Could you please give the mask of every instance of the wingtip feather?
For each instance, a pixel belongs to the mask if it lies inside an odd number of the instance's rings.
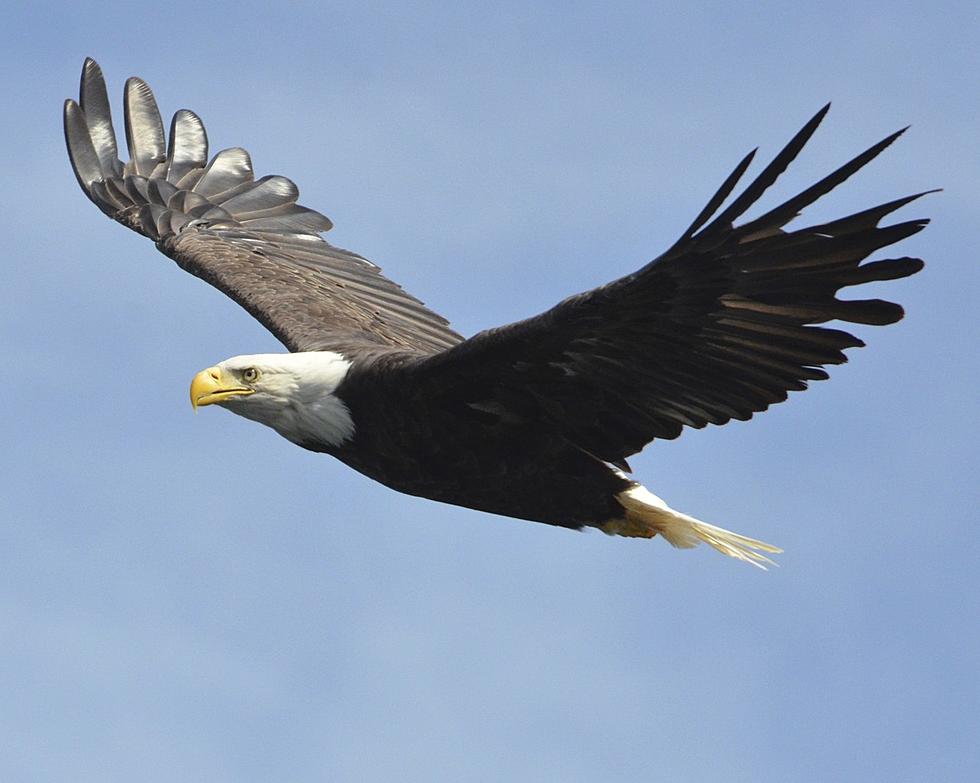
[[[731,204],[709,223],[698,236],[703,240],[719,234],[734,223],[745,211],[749,209],[782,174],[793,161],[808,142],[830,109],[830,103],[827,103],[801,128],[760,173]]]
[[[208,142],[206,128],[198,115],[192,111],[183,108],[174,114],[171,122],[166,163],[166,179],[175,185],[190,170],[203,167],[207,164]]]
[[[92,198],[91,183],[102,180],[103,174],[100,162],[89,133],[84,113],[78,103],[71,99],[66,99],[63,111],[64,132],[70,161],[76,178],[86,195]]]
[[[124,116],[127,143],[132,163],[132,173],[148,177],[155,166],[165,160],[166,155],[164,130],[161,116],[152,91],[145,81],[138,77],[131,77],[125,82],[124,93]]]
[[[122,175],[122,164],[119,158],[116,138],[111,116],[111,112],[105,80],[100,67],[94,59],[86,58],[81,74],[79,104],[84,114],[89,135],[100,162],[103,175]]]

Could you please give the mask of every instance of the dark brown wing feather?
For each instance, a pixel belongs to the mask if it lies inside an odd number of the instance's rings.
[[[756,201],[799,152],[826,112],[824,107],[740,196],[712,220],[752,158],[745,158],[678,242],[669,251],[634,274],[567,300],[537,317],[482,333],[438,355],[419,360],[412,368],[417,383],[449,404],[465,405],[482,415],[515,416],[559,429],[569,442],[605,461],[625,467],[625,458],[656,438],[676,438],[684,429],[745,419],[787,398],[788,391],[805,389],[808,381],[828,378],[824,366],[846,362],[843,350],[864,344],[846,331],[814,326],[832,319],[867,324],[889,324],[903,317],[901,306],[880,300],[839,300],[835,295],[842,287],[909,276],[923,267],[920,259],[895,257],[861,265],[871,253],[920,231],[928,221],[915,220],[884,227],[877,225],[885,216],[923,194],[899,199],[835,221],[786,233],[783,228],[796,214],[870,161],[900,134],[891,135],[796,197],[740,227],[732,224]]]
[[[183,109],[174,115],[166,143],[163,123],[151,90],[140,78],[127,80],[124,97],[126,137],[131,159],[124,166],[119,159],[104,80],[98,64],[87,58],[81,76],[80,103],[66,100],[64,114],[66,140],[74,172],[85,193],[108,216],[155,241],[158,248],[189,272],[211,283],[244,307],[292,351],[311,350],[369,343],[431,354],[457,344],[462,338],[449,328],[448,322],[382,275],[378,267],[360,256],[327,244],[318,234],[333,226],[327,217],[296,203],[299,193],[294,183],[282,176],[267,176],[255,181],[249,154],[242,148],[223,149],[208,162],[208,142],[203,124],[194,113]]]

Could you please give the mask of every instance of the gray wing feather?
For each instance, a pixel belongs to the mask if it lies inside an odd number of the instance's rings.
[[[314,232],[327,231],[332,227],[332,223],[324,216],[310,209],[295,205],[288,213],[264,217],[256,217],[241,221],[243,225],[253,230],[266,231],[287,234],[304,234]]]
[[[65,133],[71,162],[75,175],[86,194],[98,205],[107,211],[106,207],[117,208],[122,202],[111,192],[104,195],[92,189],[94,184],[103,185],[102,181],[105,174],[98,154],[93,143],[86,121],[86,116],[78,104],[69,99],[65,102],[64,113]]]
[[[243,184],[251,183],[254,178],[251,160],[247,151],[241,148],[231,148],[219,151],[206,167],[201,177],[193,187],[193,191],[219,204],[224,202],[220,195]]]
[[[103,171],[111,172],[117,177],[122,175],[122,166],[119,158],[106,87],[97,63],[89,58],[84,65],[80,88],[80,105],[95,150],[99,157]]]
[[[206,165],[208,154],[208,142],[205,128],[202,121],[191,111],[183,109],[175,113],[171,125],[165,175],[168,182],[176,185],[186,173],[194,169],[201,168]]]
[[[64,116],[66,141],[73,169],[85,194],[110,217],[155,241],[158,248],[186,270],[217,287],[248,310],[291,350],[312,350],[365,344],[424,353],[435,353],[462,341],[449,327],[448,322],[382,275],[379,268],[364,258],[326,243],[318,234],[333,227],[329,218],[296,203],[300,193],[294,182],[282,176],[265,176],[255,181],[249,152],[241,148],[224,149],[207,162],[208,142],[203,122],[191,111],[179,110],[171,122],[168,145],[164,140],[163,124],[151,89],[139,78],[128,79],[124,93],[125,125],[130,161],[124,166],[119,159],[104,80],[99,66],[89,58],[82,69],[81,104],[66,100]]]
[[[232,211],[242,220],[254,219],[287,213],[299,196],[298,188],[286,177],[271,175],[262,178],[252,187],[226,199],[223,203],[224,207]]]
[[[127,142],[131,160],[124,168],[124,173],[148,176],[158,164],[164,161],[166,156],[163,124],[155,99],[148,85],[137,77],[132,77],[126,81],[124,93],[124,118]]]
[[[193,214],[193,211],[202,207],[211,207],[210,202],[202,196],[191,191],[178,189],[168,202],[168,207],[175,212],[180,213]]]

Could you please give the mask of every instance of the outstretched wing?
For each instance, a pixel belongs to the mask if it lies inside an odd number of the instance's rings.
[[[848,332],[813,325],[832,320],[881,325],[901,319],[902,307],[882,300],[839,300],[835,294],[843,287],[904,277],[923,268],[921,259],[892,258],[861,264],[871,253],[920,231],[929,221],[914,220],[885,227],[877,225],[885,216],[923,194],[899,199],[832,222],[787,232],[782,228],[805,208],[874,158],[902,132],[889,136],[808,189],[756,219],[737,226],[733,224],[785,170],[818,126],[829,106],[815,116],[740,195],[712,219],[747,168],[755,151],[742,160],[683,236],[666,253],[633,274],[563,302],[538,317],[481,333],[438,355],[422,359],[412,366],[415,379],[431,394],[470,408],[475,415],[543,422],[560,431],[569,442],[607,462],[626,467],[625,458],[656,438],[676,438],[684,429],[745,419],[787,398],[787,391],[805,389],[808,381],[828,378],[824,366],[846,362],[843,349],[864,345]]]
[[[129,78],[124,91],[125,131],[131,160],[124,165],[119,159],[104,79],[96,61],[87,58],[81,74],[80,103],[67,99],[64,110],[65,134],[72,166],[82,189],[100,209],[115,220],[154,240],[158,248],[189,272],[209,282],[244,307],[292,351],[332,348],[351,343],[368,343],[430,353],[448,348],[461,340],[444,319],[382,275],[378,267],[354,253],[331,246],[318,235],[333,225],[324,215],[297,204],[298,190],[293,182],[282,176],[267,176],[255,181],[249,154],[242,148],[223,149],[208,162],[208,146],[204,123],[191,111],[179,110],[170,125],[169,143],[165,143],[162,119],[150,88],[140,79]]]

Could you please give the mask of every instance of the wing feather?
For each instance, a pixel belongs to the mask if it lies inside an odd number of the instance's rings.
[[[293,351],[365,344],[429,354],[450,347],[463,339],[449,328],[448,322],[382,275],[378,267],[359,256],[329,245],[318,234],[333,227],[328,217],[296,203],[300,193],[293,181],[281,176],[266,176],[255,181],[249,152],[239,147],[219,151],[209,162],[207,133],[199,117],[189,110],[179,110],[171,121],[168,144],[164,139],[163,123],[152,90],[139,78],[128,79],[124,92],[125,130],[131,160],[124,166],[119,160],[104,79],[97,63],[88,58],[83,66],[80,91],[81,103],[66,101],[64,115],[66,141],[73,169],[85,194],[112,218],[152,239],[183,268],[219,288],[255,316]]]
[[[207,165],[202,175],[192,190],[219,205],[223,202],[221,194],[253,181],[253,172],[251,160],[247,151],[241,148],[230,148],[218,152]]]
[[[180,182],[181,178],[192,170],[204,167],[207,163],[208,151],[208,141],[206,131],[202,121],[191,111],[181,109],[172,118],[166,162],[166,171],[164,175],[169,182],[175,185]]]
[[[812,136],[830,108],[829,102],[817,112],[777,155],[747,188],[700,233],[702,242],[710,238],[728,231],[736,219],[752,206],[789,166]]]
[[[105,83],[98,65],[93,59],[87,58],[84,64],[80,88],[80,105],[92,143],[99,156],[102,172],[120,177],[122,174],[122,165],[118,155],[115,132],[113,127],[110,108]]]
[[[523,417],[530,426],[543,422],[583,450],[616,466],[655,438],[672,439],[685,429],[746,419],[829,375],[824,367],[847,362],[845,350],[865,344],[847,331],[816,325],[831,320],[880,325],[898,321],[904,313],[899,305],[878,299],[848,300],[836,298],[843,287],[907,277],[923,268],[922,260],[905,256],[863,263],[872,253],[922,231],[928,220],[912,220],[882,227],[879,221],[924,193],[897,199],[830,222],[788,232],[782,228],[804,208],[839,185],[890,145],[901,133],[892,134],[791,199],[746,224],[733,223],[758,200],[799,153],[828,110],[824,106],[730,205],[714,216],[750,163],[753,153],[743,159],[682,236],[668,251],[632,275],[565,301],[537,317],[482,333],[438,355],[421,359],[411,366],[412,379],[427,395],[442,396],[446,405],[461,404]]]
[[[86,194],[98,204],[102,206],[93,196],[91,183],[101,183],[104,176],[99,154],[94,145],[88,129],[84,112],[75,101],[67,99],[64,106],[64,128],[70,159],[75,175]]]
[[[295,184],[285,177],[272,175],[264,177],[257,181],[254,186],[226,199],[222,203],[224,207],[237,215],[239,220],[247,220],[282,213],[283,209],[295,204],[299,196],[299,191]]]
[[[124,168],[124,173],[149,176],[153,169],[166,158],[164,132],[162,121],[155,99],[148,85],[137,77],[132,77],[126,81],[124,93],[124,121],[130,161]]]

